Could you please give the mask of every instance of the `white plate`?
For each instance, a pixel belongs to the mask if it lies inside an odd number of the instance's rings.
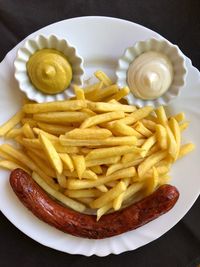
[[[199,195],[200,189],[200,178],[199,180],[200,166],[199,161],[200,153],[200,75],[197,69],[192,66],[191,61],[187,58],[187,62],[188,74],[185,87],[181,95],[174,103],[170,105],[169,110],[173,112],[185,111],[187,118],[191,123],[190,128],[184,134],[184,139],[195,143],[197,147],[195,151],[189,156],[176,163],[172,170],[172,184],[176,186],[180,193],[180,198],[174,208],[166,214],[155,220],[137,229],[118,236],[101,240],[90,240],[71,236],[60,231],[44,223],[38,219],[21,204],[10,187],[8,182],[9,172],[4,171],[0,171],[0,208],[4,215],[18,228],[28,236],[42,244],[57,250],[73,254],[80,254],[88,256],[95,254],[99,256],[105,256],[111,253],[117,254],[138,248],[156,239],[165,233],[175,225],[187,212],[191,207]],[[29,36],[31,37],[37,34],[55,34],[61,37],[66,37],[72,45],[76,46],[80,55],[85,59],[84,65],[87,79],[96,69],[102,69],[113,76],[117,60],[122,54],[125,48],[130,46],[136,41],[159,36],[158,34],[148,29],[134,23],[114,18],[98,17],[83,17],[63,21],[53,24],[42,29]],[[20,107],[21,101],[21,95],[19,91],[13,74],[14,70],[13,65],[17,50],[23,43],[19,43],[15,48],[10,51],[0,65],[0,124],[7,119]]]

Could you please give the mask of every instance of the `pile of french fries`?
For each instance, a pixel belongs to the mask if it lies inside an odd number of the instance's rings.
[[[162,105],[155,110],[149,106],[141,108],[125,104],[123,98],[130,92],[127,87],[120,89],[106,74],[98,70],[95,75],[99,81],[93,85],[83,88],[74,85],[75,98],[69,100],[38,104],[27,100],[20,111],[0,127],[0,136],[4,136],[6,140],[10,139],[14,140],[15,144],[5,143],[0,146],[0,167],[12,170],[16,168],[21,168],[28,172],[39,185],[49,194],[62,203],[79,212],[87,212],[89,207],[97,213],[97,220],[110,210],[118,210],[132,201],[136,201],[152,193],[157,187],[170,181],[169,173],[172,163],[194,149],[194,145],[190,143],[181,146],[181,134],[188,126],[184,113],[180,113],[168,118]]]

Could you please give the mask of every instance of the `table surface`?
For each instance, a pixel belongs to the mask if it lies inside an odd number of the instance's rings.
[[[103,0],[99,1],[91,0],[70,0],[66,1],[42,0],[29,1],[23,0],[0,0],[0,33],[1,37],[0,46],[0,61],[5,57],[6,53],[29,34],[49,24],[65,19],[81,16],[95,15],[116,17],[129,20],[145,26],[161,34],[173,43],[177,44],[182,50],[192,61],[194,66],[200,69],[200,0],[142,0]],[[126,252],[119,255],[112,255],[102,258],[94,256],[89,258],[82,256],[76,256],[63,253],[44,247],[23,234],[17,229],[0,213],[0,266],[4,267],[11,266],[40,266],[57,267],[65,265],[72,266],[96,266],[129,266],[134,264],[135,267],[151,266],[155,267],[166,266],[174,267],[177,266],[196,267],[200,262],[200,198],[199,197],[192,208],[180,222],[168,232],[160,238],[149,244],[132,252]]]

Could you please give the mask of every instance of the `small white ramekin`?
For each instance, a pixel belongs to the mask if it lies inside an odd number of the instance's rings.
[[[154,51],[162,53],[166,55],[172,63],[174,75],[172,83],[168,90],[161,96],[155,99],[151,100],[146,100],[140,99],[134,96],[134,94],[130,92],[126,97],[129,104],[134,105],[141,107],[149,105],[156,107],[160,105],[167,105],[174,99],[178,96],[181,90],[184,86],[186,77],[187,69],[186,71],[185,57],[178,47],[178,46],[172,44],[166,40],[162,39],[157,39],[153,38],[145,41],[136,42],[133,46],[126,49],[122,57],[118,61],[118,65],[116,71],[117,80],[117,84],[121,87],[128,86],[127,79],[127,72],[130,65],[138,56],[145,52]]]
[[[24,92],[28,98],[35,101],[40,103],[45,102],[49,102],[59,100],[63,100],[74,96],[72,88],[73,84],[77,85],[82,86],[83,82],[83,73],[84,75],[83,66],[83,60],[78,54],[75,48],[70,45],[65,39],[60,39],[54,35],[47,36],[39,35],[34,38],[26,40],[23,47],[18,50],[16,58],[14,62],[15,71],[14,75],[19,85],[20,90]],[[66,56],[68,60],[71,65],[73,74],[72,80],[69,87],[61,93],[56,94],[52,95],[45,94],[40,91],[34,87],[29,78],[27,72],[26,65],[31,55],[33,55],[35,52],[45,48],[49,48],[54,49],[61,52]]]

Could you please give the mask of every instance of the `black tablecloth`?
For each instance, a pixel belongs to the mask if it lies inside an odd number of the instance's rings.
[[[20,41],[32,32],[51,23],[70,18],[79,16],[96,15],[116,17],[126,19],[141,24],[158,32],[172,42],[177,44],[187,56],[191,58],[194,66],[200,69],[200,0],[194,0],[118,0],[114,1],[108,0],[73,0],[60,1],[36,0],[0,0],[0,61],[5,57],[6,53],[16,45]],[[182,220],[172,229],[160,238],[149,244],[132,252],[127,252],[117,256],[113,255],[102,258],[94,256],[89,258],[82,256],[74,256],[56,251],[45,247],[37,243],[26,236],[17,229],[0,213],[0,266],[4,267],[11,266],[23,266],[27,267],[46,266],[83,266],[133,266],[137,267],[150,266],[156,267],[165,266],[169,267],[180,266],[198,266],[200,262],[200,197],[192,208]]]

